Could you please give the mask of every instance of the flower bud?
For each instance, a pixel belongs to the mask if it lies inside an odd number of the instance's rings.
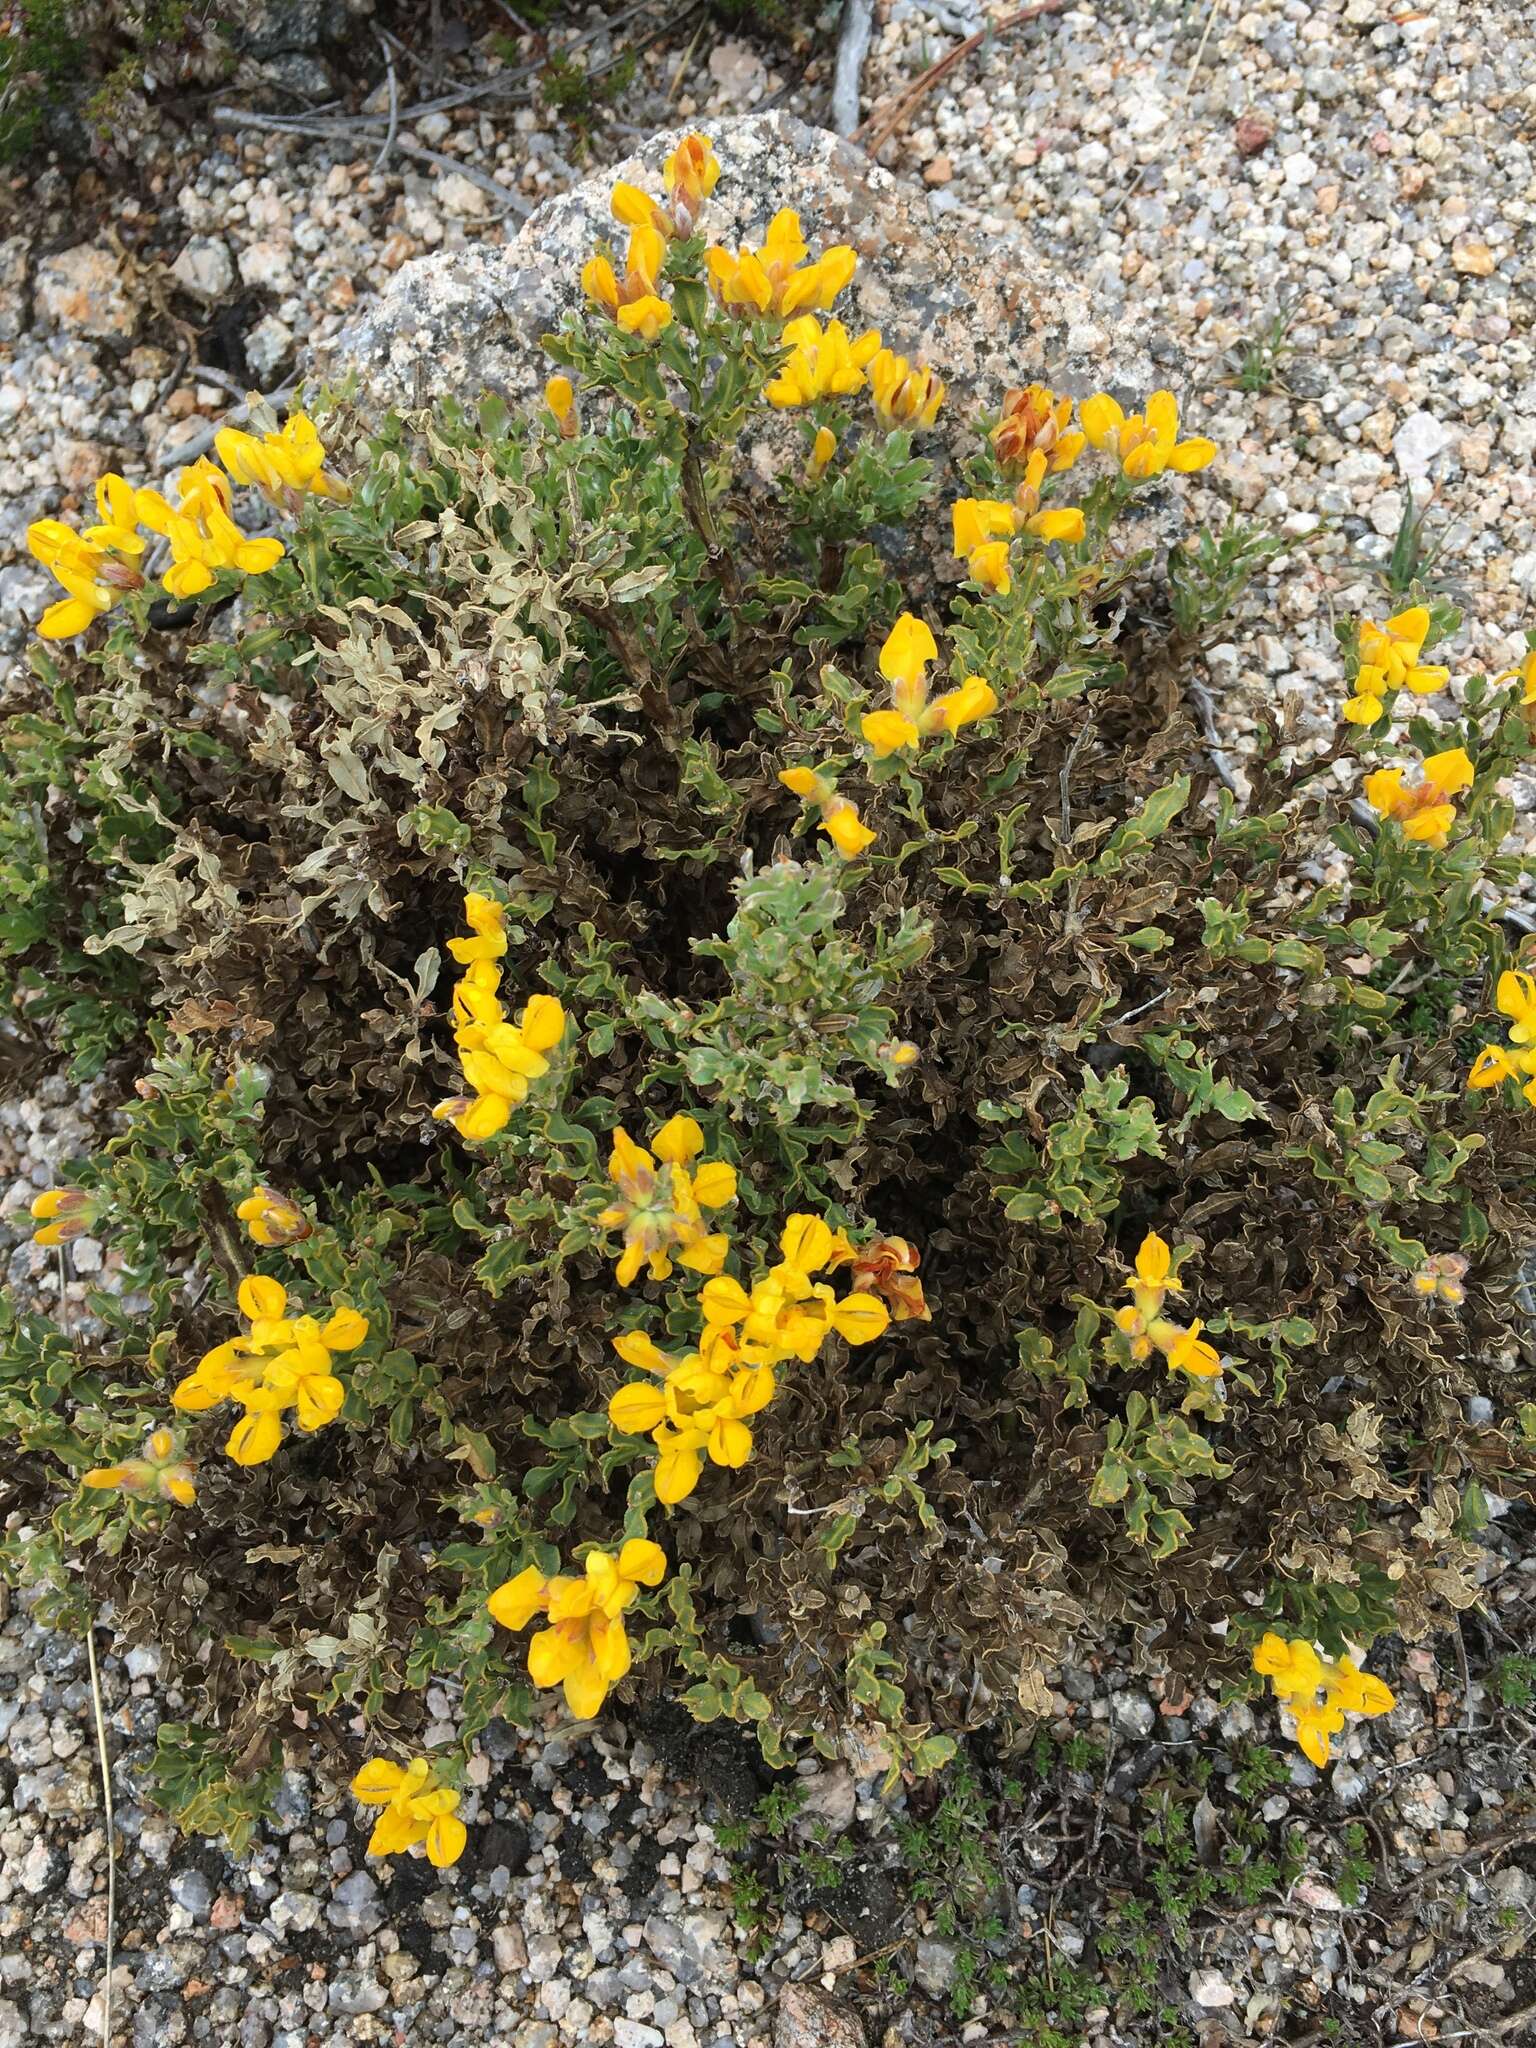
[[[42,1226],[33,1233],[33,1243],[42,1246],[62,1245],[86,1234],[96,1220],[97,1206],[96,1199],[83,1190],[65,1187],[50,1190],[36,1197],[30,1205],[30,1213]]]
[[[313,1227],[295,1201],[268,1186],[260,1184],[237,1206],[236,1215],[246,1226],[248,1233],[254,1242],[265,1247],[283,1247],[303,1240],[312,1234]]]

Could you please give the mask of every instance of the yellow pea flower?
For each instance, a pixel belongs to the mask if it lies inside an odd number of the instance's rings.
[[[699,1160],[705,1142],[699,1125],[690,1117],[674,1116],[653,1135],[650,1151],[636,1144],[621,1125],[615,1127],[607,1170],[619,1199],[603,1209],[597,1220],[601,1227],[623,1231],[624,1247],[615,1266],[619,1285],[632,1285],[644,1267],[654,1281],[671,1276],[674,1261],[706,1276],[721,1271],[729,1246],[725,1234],[709,1230],[702,1212],[725,1207],[736,1199],[736,1171],[728,1162]]]
[[[1184,1327],[1164,1313],[1168,1298],[1185,1291],[1173,1271],[1174,1253],[1167,1241],[1155,1230],[1145,1234],[1136,1256],[1132,1277],[1126,1284],[1132,1300],[1114,1314],[1116,1326],[1125,1338],[1132,1363],[1148,1360],[1155,1350],[1161,1353],[1168,1368],[1198,1378],[1213,1378],[1221,1372],[1221,1354],[1199,1334],[1203,1326],[1199,1319]]]
[[[1012,589],[1009,542],[1019,525],[1014,505],[1002,500],[963,498],[951,506],[953,553],[965,562],[972,580],[1004,596]]]
[[[145,527],[169,540],[172,563],[162,576],[162,585],[170,597],[182,600],[198,595],[211,585],[218,570],[232,569],[243,575],[258,575],[270,570],[285,554],[284,542],[275,537],[247,537],[231,518],[230,479],[204,456],[180,474],[180,503],[174,508],[157,489],[140,489],[135,496],[138,515]]]
[[[721,166],[708,138],[696,132],[685,137],[664,161],[663,175],[677,232],[685,236],[692,233],[704,203],[713,192],[721,173]]]
[[[926,667],[938,658],[938,648],[932,632],[923,620],[910,613],[902,613],[894,623],[882,645],[878,659],[879,673],[893,688],[893,696],[898,709],[908,709],[912,700],[921,708],[925,687]]]
[[[1388,1713],[1396,1705],[1395,1696],[1382,1680],[1362,1672],[1349,1656],[1335,1660],[1321,1656],[1311,1643],[1298,1639],[1289,1641],[1269,1631],[1252,1651],[1252,1669],[1268,1679],[1278,1700],[1292,1714],[1297,1744],[1318,1769],[1325,1768],[1331,1757],[1331,1737],[1343,1730],[1349,1713],[1373,1717]]]
[[[1385,671],[1379,665],[1362,663],[1355,678],[1352,694],[1343,709],[1343,717],[1348,722],[1364,726],[1372,725],[1384,714],[1392,687],[1386,681]]]
[[[853,801],[835,796],[822,810],[821,826],[844,859],[854,859],[876,841],[877,834],[863,822]]]
[[[133,494],[124,479],[110,473],[97,483],[97,500],[102,522],[81,534],[57,519],[34,520],[26,529],[27,550],[63,587],[67,595],[46,608],[37,626],[40,638],[67,639],[83,632],[125,594],[143,587],[144,578],[134,563],[145,547],[137,532],[137,506],[126,502],[122,493]]]
[[[869,380],[872,400],[878,417],[889,428],[903,427],[924,428],[933,425],[945,394],[945,385],[924,365],[913,366],[903,357],[881,347],[869,363]]]
[[[696,133],[688,135],[665,160],[664,175],[669,204],[665,208],[637,186],[621,180],[613,187],[610,204],[615,219],[628,226],[649,226],[665,236],[690,236],[707,197],[711,194],[720,174],[719,164],[708,138]]]
[[[1469,1089],[1484,1089],[1512,1079],[1521,1082],[1524,1099],[1536,1107],[1536,978],[1524,970],[1507,970],[1501,973],[1496,990],[1496,1007],[1510,1022],[1510,1048],[1489,1044],[1478,1053],[1468,1076]]]
[[[645,1539],[628,1539],[616,1554],[593,1549],[585,1557],[582,1577],[545,1577],[531,1566],[493,1591],[487,1603],[492,1618],[512,1631],[526,1627],[537,1613],[544,1612],[550,1625],[532,1638],[528,1656],[529,1677],[537,1687],[562,1686],[569,1711],[578,1719],[590,1719],[599,1712],[610,1688],[630,1669],[631,1655],[622,1617],[643,1586],[657,1587],[666,1575],[666,1556],[659,1546]]]
[[[920,736],[917,724],[896,710],[881,710],[862,716],[861,731],[876,757],[882,759],[898,751],[916,746]]]
[[[864,824],[854,803],[838,794],[832,778],[804,766],[779,771],[778,781],[794,794],[818,806],[821,826],[842,856],[851,860],[876,841],[877,834]]]
[[[609,258],[599,255],[590,259],[581,272],[582,287],[588,298],[611,316],[623,330],[651,341],[672,321],[672,305],[658,295],[657,286],[665,259],[666,241],[653,224],[639,224],[632,228],[627,248],[625,276],[620,281]]]
[[[363,1804],[383,1807],[367,1844],[367,1853],[376,1856],[397,1855],[421,1845],[433,1866],[446,1869],[458,1861],[467,1842],[467,1830],[456,1814],[461,1794],[441,1782],[433,1762],[421,1756],[404,1767],[379,1758],[360,1768],[351,1784],[352,1795]]]
[[[566,1031],[566,1013],[557,998],[545,995],[532,996],[514,1023],[508,1020],[499,996],[500,964],[508,948],[504,906],[483,892],[470,890],[463,901],[468,934],[449,939],[449,952],[466,970],[454,990],[452,1009],[455,1042],[464,1079],[471,1093],[452,1096],[434,1106],[433,1118],[452,1122],[462,1137],[477,1143],[498,1133],[528,1094],[530,1085],[550,1072],[548,1054],[559,1045]]]
[[[561,437],[565,439],[574,438],[579,430],[573,383],[565,375],[555,375],[547,381],[544,388],[544,398]]]
[[[284,1439],[283,1414],[292,1408],[300,1428],[310,1433],[336,1419],[346,1393],[333,1371],[333,1354],[356,1349],[368,1335],[369,1320],[350,1305],[337,1308],[323,1325],[313,1315],[288,1316],[288,1292],[271,1276],[250,1275],[239,1284],[237,1302],[250,1330],[211,1349],[173,1391],[171,1404],[183,1413],[203,1413],[228,1399],[245,1410],[225,1446],[228,1456],[244,1466],[268,1461]]]
[[[804,263],[808,252],[797,212],[782,208],[773,218],[760,249],[740,248],[734,255],[722,246],[705,250],[706,273],[718,301],[729,311],[746,317],[789,316],[799,312],[827,312],[853,276],[858,262],[852,247],[839,244],[826,250],[812,263]]]
[[[814,315],[807,314],[785,322],[781,338],[792,350],[774,378],[764,387],[764,396],[778,409],[808,406],[827,396],[854,394],[864,387],[866,367],[879,349],[880,336],[873,330],[852,340],[841,322],[833,319],[824,326]]]
[[[292,413],[280,430],[257,436],[226,426],[215,437],[215,451],[234,483],[257,488],[276,509],[296,517],[305,496],[312,493],[344,504],[351,498],[350,488],[323,468],[326,453],[313,422],[306,413]]]
[[[1042,541],[1075,544],[1083,540],[1086,531],[1084,515],[1079,507],[1041,507],[1041,492],[1047,473],[1047,455],[1037,448],[1026,457],[1023,473],[1016,487],[1013,504],[1017,528]]]
[[[1362,621],[1357,639],[1361,664],[1377,670],[1388,688],[1408,687],[1414,694],[1429,695],[1445,688],[1449,680],[1448,668],[1423,665],[1419,659],[1432,622],[1428,606],[1416,605],[1397,613],[1380,625],[1370,621]]]
[[[1380,769],[1364,779],[1364,796],[1381,817],[1398,822],[1406,838],[1439,850],[1445,847],[1456,816],[1454,798],[1471,787],[1475,778],[1474,766],[1464,749],[1458,747],[1424,758],[1421,777],[1407,782],[1404,769]]]
[[[1149,397],[1144,414],[1127,415],[1117,400],[1103,392],[1083,401],[1080,410],[1081,426],[1091,446],[1114,455],[1126,477],[1135,480],[1151,479],[1169,469],[1185,473],[1201,470],[1213,461],[1218,453],[1215,443],[1201,436],[1179,441],[1179,406],[1172,392],[1160,389]]]
[[[973,676],[956,688],[935,698],[929,706],[929,717],[936,717],[944,730],[954,733],[966,725],[989,716],[998,708],[998,698],[987,678]]]
[[[835,456],[838,444],[836,436],[829,427],[821,426],[817,430],[806,466],[806,481],[813,484],[820,481]]]

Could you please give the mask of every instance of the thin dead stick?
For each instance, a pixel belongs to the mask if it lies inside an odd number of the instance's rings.
[[[1036,0],[1036,4],[1022,8],[994,23],[989,24],[959,44],[902,91],[892,109],[877,120],[873,115],[852,133],[850,139],[861,143],[872,158],[910,117],[923,98],[948,71],[990,39],[1037,19],[1063,12],[1069,0]]]
[[[388,95],[389,99],[387,132],[373,163],[373,168],[376,172],[383,169],[394,146],[397,137],[399,116],[399,97],[397,77],[392,52],[381,36],[380,45],[386,61]]]
[[[252,116],[245,109],[227,105],[215,107],[211,118],[226,125],[245,125],[330,139],[365,135],[387,123],[385,113],[314,118],[303,116]],[[497,72],[488,79],[399,108],[400,122],[411,122],[426,114],[449,110],[499,96],[541,74],[548,67],[543,61]],[[655,0],[639,0],[636,4],[601,22],[563,46],[560,53],[567,56],[651,10]],[[679,27],[694,11],[691,7],[675,20],[667,20],[640,48]],[[621,52],[589,74],[597,78],[616,66],[627,52]]]
[[[458,173],[496,198],[506,209],[527,217],[533,210],[532,204],[475,166],[405,138],[398,138],[396,145],[403,153],[431,163],[446,171]]]
[[[1183,96],[1187,97],[1203,58],[1207,43],[1215,20],[1222,7],[1222,0],[1212,0],[1194,58],[1184,84]]]
[[[102,2041],[103,2048],[111,2048],[113,1977],[115,1954],[115,1912],[116,1890],[115,1829],[110,1765],[99,1673],[94,1642],[93,1622],[87,1629],[86,1643],[94,1722],[104,1805],[107,1870],[107,1924],[105,1940]]]

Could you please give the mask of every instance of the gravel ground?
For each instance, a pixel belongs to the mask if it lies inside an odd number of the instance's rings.
[[[481,1746],[466,1867],[444,1886],[423,1865],[366,1865],[356,1810],[314,1761],[285,1778],[280,1814],[242,1859],[174,1833],[141,1802],[156,1723],[178,1713],[146,1650],[102,1657],[119,1845],[113,2040],[330,2048],[353,2042],[730,2048],[1035,2039],[1018,1978],[1103,1966],[1106,1987],[1066,2040],[1520,2041],[1536,2030],[1536,1829],[1526,1788],[1535,1729],[1494,1667],[1536,1643],[1536,1541],[1514,1512],[1489,1529],[1489,1612],[1456,1641],[1383,1651],[1402,1705],[1351,1743],[1327,1782],[1287,1751],[1284,1782],[1256,1787],[1245,1746],[1279,1739],[1269,1711],[1171,1698],[1122,1643],[1059,1680],[1052,1737],[1099,1736],[1097,1772],[1067,1748],[1033,1787],[1001,1860],[1004,1979],[951,2019],[957,1956],[941,1910],[885,1879],[826,1893],[798,1877],[776,1887],[759,1931],[715,1832],[766,1788],[742,1748],[638,1716],[593,1735],[492,1729]],[[1186,408],[1228,451],[1219,476],[1243,513],[1281,526],[1297,545],[1247,597],[1210,676],[1235,746],[1256,702],[1291,697],[1304,718],[1340,688],[1334,616],[1391,608],[1377,577],[1408,498],[1423,501],[1467,621],[1449,656],[1457,676],[1518,657],[1536,583],[1531,241],[1536,30],[1523,6],[1365,0],[1153,8],[1124,1],[1011,30],[952,69],[881,156],[930,187],[932,205],[1025,220],[1041,256],[1157,322],[1171,362],[1195,366]],[[29,519],[76,512],[101,467],[155,475],[175,466],[248,382],[273,390],[412,255],[511,231],[521,210],[659,123],[778,103],[817,119],[831,66],[690,18],[641,50],[636,79],[579,130],[539,105],[483,101],[404,123],[399,138],[446,161],[380,150],[378,135],[320,140],[202,124],[150,135],[132,176],[46,170],[0,200],[0,668],[22,650],[47,582],[20,551]],[[105,1838],[83,1650],[14,1612],[0,1645],[0,2042],[100,2040],[107,1926]],[[1104,1904],[1169,1857],[1154,1814],[1158,1786],[1199,1756],[1220,1818],[1305,1831],[1305,1869],[1279,1899],[1203,1915],[1157,1974],[1165,2009],[1133,2034],[1109,2025],[1117,1968],[1094,1963]],[[105,1107],[54,1077],[0,1105],[0,1181],[10,1215],[80,1147]],[[362,81],[382,107],[384,61],[361,6],[346,52],[280,52],[223,90],[219,102],[286,112]],[[873,112],[982,21],[969,4],[892,0],[878,19],[864,83]],[[875,1778],[834,1766],[808,1787],[824,1833],[880,1873],[922,1804],[882,1806]],[[1269,391],[1235,387],[1243,349],[1281,311],[1290,321]],[[11,1281],[57,1301],[61,1270],[9,1230]],[[1345,1908],[1339,1846],[1352,1819],[1369,1838],[1366,1899]],[[446,65],[447,88],[517,65],[478,39]],[[864,1962],[896,1942],[916,1993],[879,1992]],[[70,1298],[113,1272],[109,1247],[76,1244]],[[428,90],[403,51],[393,56],[406,105]],[[599,66],[615,46],[600,29],[582,49]]]

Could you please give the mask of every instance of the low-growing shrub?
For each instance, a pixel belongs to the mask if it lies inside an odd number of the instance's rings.
[[[982,1722],[1025,1744],[1064,1646],[1127,1619],[1187,1679],[1275,1684],[1320,1761],[1346,1715],[1391,1705],[1357,1660],[1383,1631],[1422,1636],[1474,1601],[1487,1492],[1530,1495],[1536,1396],[1517,1279],[1535,1224],[1536,991],[1499,916],[1516,872],[1503,779],[1527,753],[1536,675],[1458,678],[1423,659],[1458,623],[1441,603],[1347,628],[1351,695],[1326,743],[1268,723],[1240,776],[1185,707],[1202,640],[1276,546],[1240,526],[1190,532],[1161,564],[1124,543],[1122,512],[1219,458],[1158,392],[1135,413],[1030,387],[977,423],[949,581],[892,567],[930,492],[922,439],[946,398],[936,375],[830,319],[854,252],[808,253],[788,212],[754,252],[707,246],[714,154],[696,138],[668,161],[668,197],[614,193],[627,241],[585,269],[590,310],[547,341],[559,371],[536,418],[487,400],[380,419],[261,420],[184,475],[180,504],[106,480],[96,529],[33,529],[64,590],[4,732],[13,1019],[121,1084],[120,1127],[39,1209],[43,1240],[109,1239],[139,1300],[96,1294],[89,1333],[10,1311],[0,1385],[13,1459],[10,1564],[56,1616],[155,1637],[218,1745],[180,1729],[167,1794],[195,1812],[246,1812],[236,1789],[299,1724],[339,1745],[342,1707],[373,1730],[360,1791],[388,1805],[379,1840],[455,1848],[453,1755],[417,1760],[429,1681],[453,1683],[466,1743],[493,1714],[593,1713],[614,1685],[676,1691],[695,1716],[751,1723],[771,1760],[869,1723],[897,1768],[929,1769]]]

